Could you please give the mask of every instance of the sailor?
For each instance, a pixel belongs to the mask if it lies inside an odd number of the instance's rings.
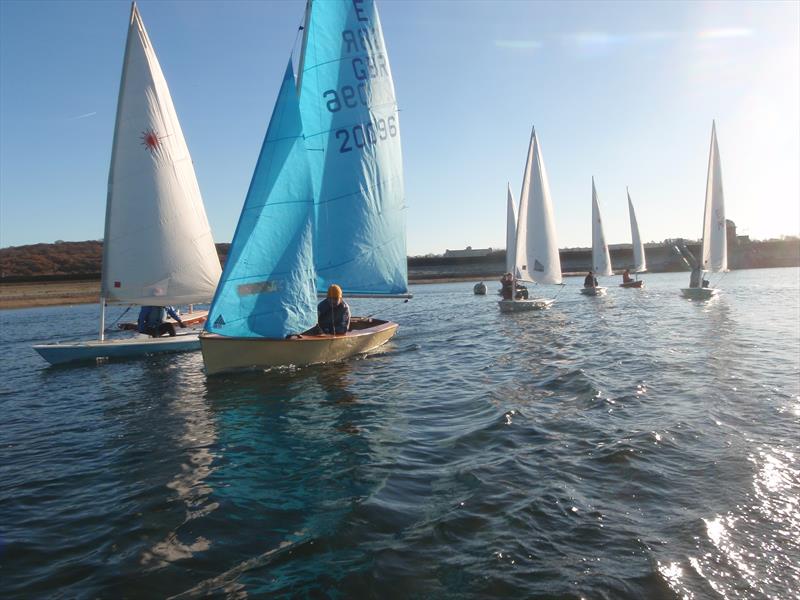
[[[318,304],[318,325],[322,332],[328,334],[343,334],[347,333],[350,323],[350,309],[346,302],[343,300],[341,287],[333,283],[329,288],[327,294],[327,298]]]
[[[181,328],[187,327],[180,318],[173,306],[143,306],[140,311],[137,323],[137,329],[140,333],[144,333],[155,338],[167,334],[171,337],[176,335],[174,324],[166,321],[167,314],[177,322]]]
[[[504,300],[512,300],[514,285],[512,273],[508,272],[501,277],[500,281],[502,285],[501,293]]]
[[[598,281],[594,276],[592,271],[590,270],[585,278],[584,283],[584,287],[587,288],[598,287]]]
[[[630,283],[634,281],[630,276],[630,273],[628,269],[625,269],[623,273],[623,283]]]

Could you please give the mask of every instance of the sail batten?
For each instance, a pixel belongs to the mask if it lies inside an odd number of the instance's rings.
[[[629,216],[631,229],[632,243],[632,249],[634,261],[634,272],[643,272],[647,270],[644,246],[641,240],[638,224],[633,205],[631,200],[629,191],[626,189],[629,211]]]
[[[592,251],[593,263],[592,270],[596,275],[605,276],[609,276],[613,275],[608,246],[606,242],[595,184],[593,176],[592,178]]]
[[[213,295],[221,270],[190,156],[165,79],[135,3],[132,7],[119,92],[108,184],[101,291],[101,296],[108,303],[151,305],[185,304],[207,302]]]

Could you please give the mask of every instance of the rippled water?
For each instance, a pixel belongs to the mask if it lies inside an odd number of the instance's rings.
[[[30,348],[32,342],[94,334],[96,305],[1,312],[0,449],[0,580],[6,597],[252,597],[283,596],[386,598],[796,598],[800,582],[800,270],[733,271],[722,280],[723,296],[707,304],[685,301],[677,293],[689,274],[647,275],[645,290],[610,289],[605,299],[578,295],[579,279],[570,279],[553,309],[540,313],[500,315],[495,296],[473,297],[471,283],[416,286],[412,302],[353,301],[356,315],[376,311],[401,323],[397,337],[378,354],[336,365],[206,378],[199,352],[77,367],[49,368]]]

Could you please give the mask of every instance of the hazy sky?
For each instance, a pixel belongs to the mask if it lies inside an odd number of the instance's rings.
[[[504,248],[507,180],[518,195],[531,125],[538,131],[550,182],[560,247],[587,246],[591,243],[591,176],[595,176],[609,244],[630,242],[625,189],[629,185],[644,241],[700,236],[711,121],[717,121],[727,212],[742,232],[761,239],[800,232],[800,2],[482,2],[384,1],[379,6],[401,113],[408,219],[408,252],[413,255],[467,246]],[[0,1],[0,246],[101,238],[117,95],[130,6],[128,2],[22,2]],[[303,10],[304,0],[280,2],[139,2],[140,10],[164,71],[193,160],[216,242],[231,239]]]

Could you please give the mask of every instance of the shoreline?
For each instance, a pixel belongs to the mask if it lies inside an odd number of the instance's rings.
[[[69,281],[60,281],[9,283],[0,283],[0,310],[6,310],[41,307],[99,303],[100,280],[71,280]],[[483,277],[479,276],[460,276],[426,277],[414,278],[409,280],[409,285],[420,285],[461,282],[491,282],[495,280],[499,281],[499,276],[492,274]],[[564,277],[580,275],[573,273],[565,273]]]
[[[0,284],[0,310],[80,304],[89,304],[99,302],[100,286],[100,280],[77,280],[75,281],[62,281],[19,283],[6,283]]]

